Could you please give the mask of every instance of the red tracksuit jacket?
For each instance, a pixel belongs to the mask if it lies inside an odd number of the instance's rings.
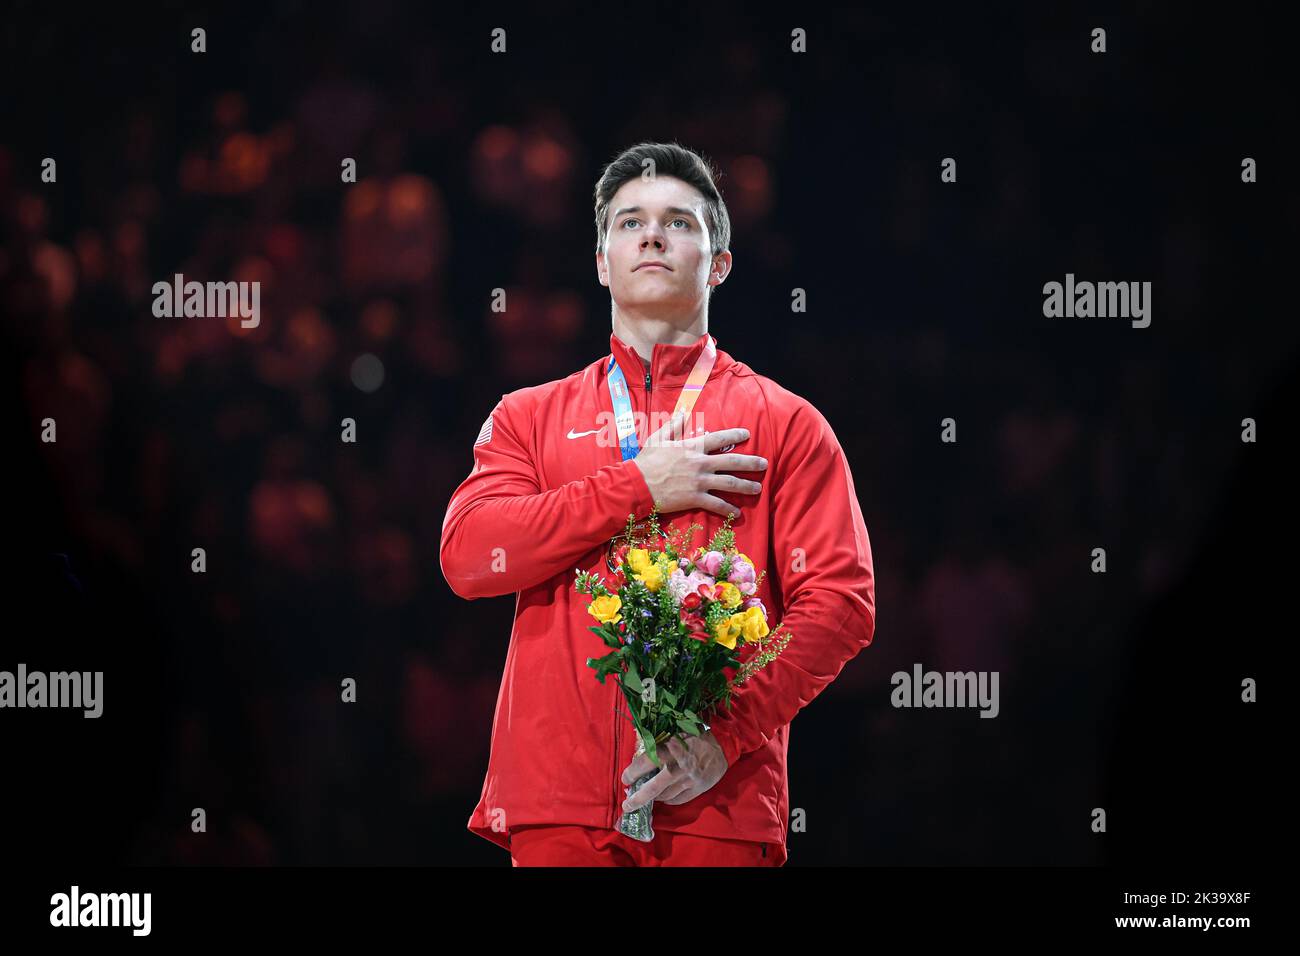
[[[492,728],[490,757],[481,797],[468,822],[468,829],[508,849],[509,827],[550,822],[614,828],[626,794],[620,775],[633,758],[637,737],[615,681],[599,682],[585,660],[605,653],[586,608],[589,597],[574,590],[575,569],[603,571],[608,538],[625,530],[629,513],[644,518],[655,503],[635,461],[621,459],[606,379],[607,355],[566,378],[504,394],[485,422],[473,449],[474,467],[451,498],[442,528],[439,564],[453,592],[467,600],[516,593],[514,622]],[[812,405],[719,349],[714,367],[691,416],[687,435],[745,426],[751,435],[733,450],[767,458],[767,471],[735,474],[763,485],[759,495],[710,491],[743,510],[733,522],[737,548],[767,572],[758,590],[773,629],[782,621],[793,637],[781,655],[735,691],[731,710],[708,721],[728,760],[728,771],[709,791],[681,805],[654,803],[654,829],[768,844],[784,863],[788,814],[787,751],[790,722],[873,637],[875,617],[874,579],[870,545],[847,460],[828,422]],[[635,350],[611,334],[610,347],[629,388],[640,444],[668,416],[708,336],[687,345],[655,344],[649,370]],[[705,545],[724,520],[721,515],[699,510],[661,514],[661,527],[702,525],[691,545]]]

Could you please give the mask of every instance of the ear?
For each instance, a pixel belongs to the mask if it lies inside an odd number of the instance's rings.
[[[714,286],[722,284],[730,273],[732,265],[732,255],[729,250],[725,250],[714,256],[707,284]]]
[[[609,286],[608,266],[603,252],[597,252],[595,257],[598,280],[602,286]]]

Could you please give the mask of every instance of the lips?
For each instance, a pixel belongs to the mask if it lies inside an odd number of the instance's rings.
[[[638,271],[649,268],[658,268],[663,269],[666,271],[671,271],[665,264],[658,262],[646,262],[637,266],[633,271]]]

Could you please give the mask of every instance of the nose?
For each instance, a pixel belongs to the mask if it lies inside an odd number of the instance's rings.
[[[640,247],[643,251],[653,244],[654,248],[658,250],[664,249],[664,244],[659,225],[657,223],[647,225],[643,231]]]

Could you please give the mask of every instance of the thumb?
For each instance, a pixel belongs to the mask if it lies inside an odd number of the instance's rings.
[[[676,413],[665,422],[660,428],[649,435],[644,443],[644,447],[654,447],[674,440],[678,421],[681,413]]]
[[[686,417],[686,411],[679,411],[674,413],[659,431],[658,435],[661,441],[668,441],[675,440],[680,437]]]

